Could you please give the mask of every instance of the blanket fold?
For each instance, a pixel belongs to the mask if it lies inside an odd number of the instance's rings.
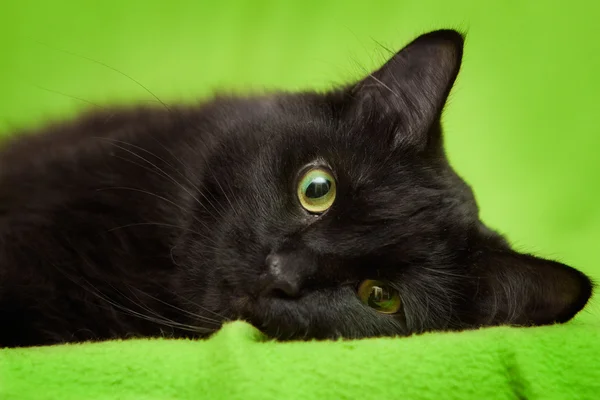
[[[178,399],[307,399],[536,399],[600,399],[600,325],[571,324],[534,328],[491,328],[459,333],[434,333],[406,338],[389,338],[328,342],[300,342],[280,343],[268,340],[247,323],[235,322],[227,325],[209,339],[201,341],[159,339],[119,341],[34,348],[0,350],[0,400],[83,399],[159,400]]]

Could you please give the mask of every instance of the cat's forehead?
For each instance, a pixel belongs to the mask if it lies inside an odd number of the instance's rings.
[[[416,180],[424,183],[437,167],[415,156],[412,152],[394,149],[386,139],[393,126],[380,123],[375,126],[366,121],[361,123],[355,118],[340,115],[326,97],[311,93],[307,94],[283,95],[279,94],[248,98],[231,99],[227,106],[231,121],[236,125],[231,128],[238,134],[253,139],[249,141],[236,140],[237,145],[246,146],[251,142],[257,149],[253,174],[259,180],[262,172],[272,175],[283,175],[287,180],[295,177],[300,170],[311,164],[321,164],[333,169],[335,174],[344,179],[351,180],[354,184],[367,187],[385,185],[390,190],[404,190],[405,182]]]
[[[266,123],[271,122],[275,123],[298,121],[320,117],[326,119],[331,116],[328,112],[327,101],[325,97],[314,93],[299,94],[283,93],[270,93],[268,94],[244,97],[219,97],[212,104],[216,109],[220,110],[219,116],[228,116],[231,121],[261,122]]]

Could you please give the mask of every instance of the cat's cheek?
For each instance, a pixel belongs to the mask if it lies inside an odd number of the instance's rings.
[[[246,295],[238,295],[240,296],[235,296],[231,299],[230,306],[232,311],[236,318],[244,319],[248,312],[251,306],[251,298]]]

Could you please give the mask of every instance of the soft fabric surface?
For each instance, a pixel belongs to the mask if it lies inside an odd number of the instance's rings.
[[[437,333],[407,338],[388,338],[356,341],[279,343],[266,340],[251,326],[239,321],[228,325],[210,339],[203,341],[168,340],[137,340],[23,349],[0,350],[0,399],[62,399],[119,399],[124,400],[167,399],[358,399],[595,399],[600,397],[600,325],[572,323],[568,325],[519,329],[503,327],[458,333]]]

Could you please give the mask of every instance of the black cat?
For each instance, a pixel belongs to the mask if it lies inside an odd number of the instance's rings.
[[[216,330],[224,320],[245,319],[276,339],[295,339],[405,335],[434,330],[458,330],[498,324],[533,325],[567,321],[584,307],[593,289],[588,277],[564,264],[514,252],[503,238],[481,223],[472,191],[450,167],[442,149],[440,113],[459,70],[464,40],[458,32],[444,30],[422,35],[394,56],[380,69],[358,83],[326,93],[277,93],[259,97],[219,98],[195,107],[120,110],[92,113],[71,123],[54,125],[33,134],[22,134],[4,144],[0,157],[0,346],[22,346],[142,336],[204,336]]]

